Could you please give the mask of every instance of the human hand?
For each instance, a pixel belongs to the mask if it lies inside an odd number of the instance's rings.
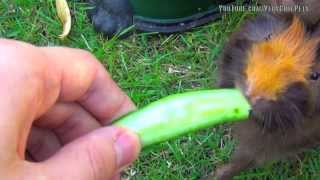
[[[111,126],[102,127],[109,124],[111,120],[135,108],[134,104],[130,100],[117,86],[112,80],[103,67],[91,54],[81,50],[57,47],[35,47],[29,44],[10,40],[0,39],[0,81],[1,85],[0,92],[0,110],[1,114],[0,121],[0,179],[58,179],[91,180],[120,178],[118,174],[121,169],[131,163],[138,155],[140,148],[138,137],[125,129]]]

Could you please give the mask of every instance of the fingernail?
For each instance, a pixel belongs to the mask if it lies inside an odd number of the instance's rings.
[[[121,169],[126,166],[133,162],[136,158],[138,152],[138,147],[137,137],[133,134],[130,133],[126,131],[124,131],[116,138],[115,143],[115,148],[117,155],[117,163],[119,168]]]

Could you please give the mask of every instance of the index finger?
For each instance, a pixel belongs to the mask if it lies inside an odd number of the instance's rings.
[[[62,79],[60,95],[58,101],[76,101],[78,102],[97,119],[103,124],[107,124],[112,120],[136,108],[135,105],[130,99],[117,85],[112,79],[101,63],[90,53],[82,50],[76,49],[56,47],[47,47],[42,49],[52,61],[58,64],[63,74]],[[80,66],[85,66],[86,71],[81,71],[82,67]],[[86,83],[80,78],[88,79]],[[80,81],[83,84],[79,84]],[[84,72],[87,74],[82,74]]]

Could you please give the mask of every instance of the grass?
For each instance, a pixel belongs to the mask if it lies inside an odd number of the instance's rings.
[[[53,0],[0,0],[0,37],[17,39],[43,46],[59,45],[85,49],[93,53],[103,63],[122,89],[124,89],[138,106],[142,106],[150,102],[170,94],[192,90],[214,88],[215,80],[215,68],[214,63],[228,37],[248,14],[244,13],[235,13],[229,14],[218,21],[202,27],[196,28],[191,32],[171,35],[164,35],[145,33],[135,33],[129,38],[122,40],[115,38],[108,40],[95,32],[86,15],[87,4],[80,1],[69,1],[72,10],[73,20],[72,32],[69,37],[62,41],[57,38],[61,31],[61,26],[56,16]],[[194,134],[190,134],[179,139],[158,145],[145,150],[137,162],[124,173],[124,177],[128,179],[168,179],[172,180],[189,179],[198,179],[208,174],[217,166],[228,160],[233,149],[234,141],[230,138],[228,124],[211,130],[207,130]],[[237,179],[317,179],[320,171],[320,156],[318,150],[310,150],[302,161],[295,165],[284,162],[268,165],[242,173]]]

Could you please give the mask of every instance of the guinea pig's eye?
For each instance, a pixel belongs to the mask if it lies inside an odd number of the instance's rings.
[[[318,80],[320,77],[320,73],[316,72],[312,72],[314,73],[311,73],[310,78],[312,80]]]
[[[271,39],[272,35],[273,34],[268,34],[266,38],[265,36],[265,40],[268,41]]]

